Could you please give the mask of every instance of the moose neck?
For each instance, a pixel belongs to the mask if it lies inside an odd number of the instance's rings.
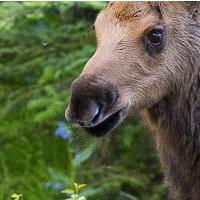
[[[186,48],[188,56],[188,60],[183,65],[187,68],[185,72],[186,75],[179,88],[176,92],[165,97],[159,102],[150,108],[145,110],[143,114],[144,121],[150,126],[164,171],[165,175],[165,181],[172,197],[177,200],[200,200],[200,15],[198,11],[195,16],[196,17],[195,22],[188,26],[188,42],[187,40],[188,47]]]
[[[145,112],[145,118],[152,130],[163,168],[164,168],[166,183],[173,197],[177,197],[174,199],[189,200],[200,200],[200,127],[200,77],[199,70],[195,70],[195,74],[191,75],[189,81],[184,89],[180,90],[179,95],[174,95],[172,94],[166,97]]]

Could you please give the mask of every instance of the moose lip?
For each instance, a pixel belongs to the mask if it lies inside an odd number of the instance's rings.
[[[116,112],[110,116],[100,123],[95,126],[91,127],[85,127],[85,130],[90,134],[97,137],[100,137],[112,131],[117,125],[120,120],[120,114],[121,110],[120,110]]]

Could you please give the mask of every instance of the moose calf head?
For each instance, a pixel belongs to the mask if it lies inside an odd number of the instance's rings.
[[[157,2],[152,3],[148,2],[111,2],[98,16],[95,23],[95,27],[97,42],[97,49],[95,53],[85,66],[79,78],[74,81],[71,88],[71,99],[66,112],[66,117],[70,122],[77,123],[84,127],[88,132],[96,136],[100,136],[111,131],[125,118],[129,115],[142,109],[150,107],[161,100],[164,97],[175,91],[183,82],[183,76],[187,71],[188,53],[187,49],[189,44],[186,32],[189,32],[187,25],[191,17],[189,10],[191,6],[183,2],[165,2],[161,3]]]

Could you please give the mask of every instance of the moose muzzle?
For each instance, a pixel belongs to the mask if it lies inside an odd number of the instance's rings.
[[[71,98],[68,107],[66,111],[66,116],[67,120],[73,123],[77,123],[81,126],[86,128],[90,132],[89,130],[98,125],[107,113],[111,109],[115,102],[117,98],[117,92],[114,85],[108,81],[102,78],[96,77],[92,75],[86,75],[86,74],[81,76],[72,83],[71,90]]]

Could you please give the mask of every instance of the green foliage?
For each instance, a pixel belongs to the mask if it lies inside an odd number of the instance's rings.
[[[74,188],[70,189],[66,189],[61,192],[63,193],[71,195],[70,196],[70,197],[66,199],[70,200],[85,200],[87,199],[83,196],[79,195],[80,188],[81,189],[83,188],[87,185],[85,184],[80,184],[74,183]]]
[[[17,193],[13,194],[12,193],[11,198],[14,200],[19,200],[23,198],[22,194],[15,194]]]
[[[0,8],[0,107],[0,180],[0,200],[10,199],[11,195],[16,192],[23,194],[23,198],[30,200],[46,199],[50,200],[66,199],[65,194],[60,192],[64,187],[69,188],[75,181],[87,183],[88,187],[79,193],[79,197],[83,197],[89,200],[108,200],[112,199],[121,200],[131,199],[148,200],[166,200],[165,192],[160,184],[162,178],[151,140],[138,119],[132,118],[128,120],[117,130],[111,135],[97,141],[83,133],[82,129],[72,127],[64,120],[64,111],[69,98],[69,88],[72,81],[80,72],[85,63],[95,50],[95,40],[94,33],[91,27],[99,10],[106,5],[102,2],[2,2]],[[12,197],[16,199],[17,195]]]

